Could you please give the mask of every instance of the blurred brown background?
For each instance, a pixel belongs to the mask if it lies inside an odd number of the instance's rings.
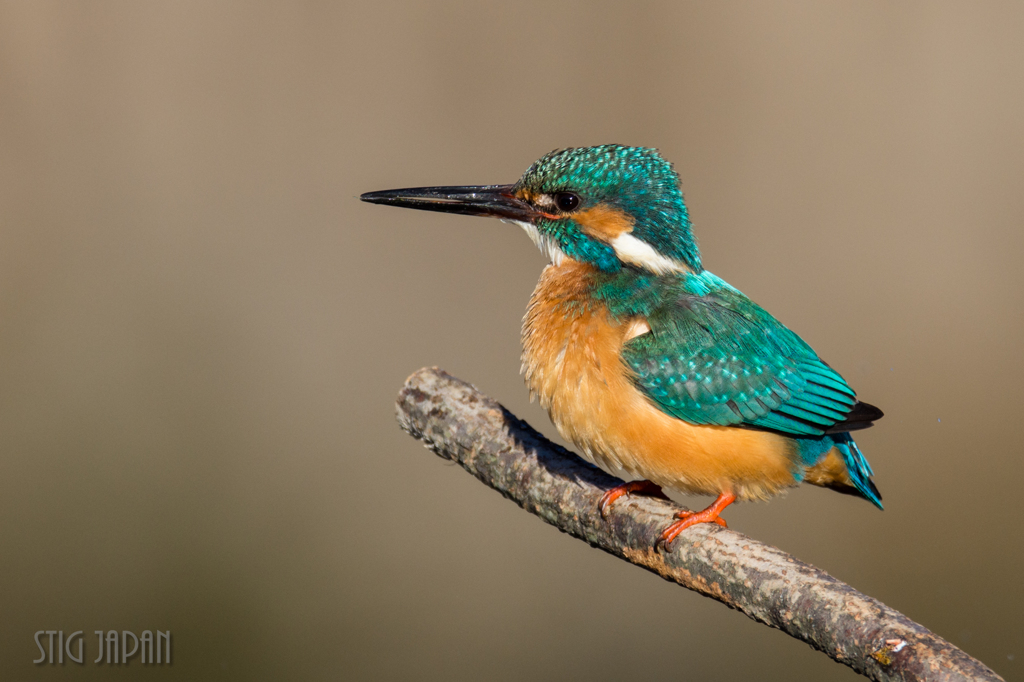
[[[0,657],[3,679],[623,679],[854,679],[853,673],[797,641],[560,534],[424,450],[393,422],[393,399],[408,373],[435,363],[478,386],[550,435],[555,432],[519,378],[519,323],[544,260],[520,230],[494,221],[395,210],[357,202],[363,191],[415,185],[512,182],[538,156],[556,147],[616,142],[659,147],[678,169],[707,265],[799,332],[888,417],[858,439],[874,466],[887,510],[816,488],[730,510],[732,528],[776,544],[904,612],[1015,680],[1024,676],[1024,573],[1021,416],[1024,219],[1024,7],[1019,3],[472,3],[203,3],[4,3],[0,8]],[[112,670],[95,664],[95,629],[172,630],[173,668]],[[86,666],[32,666],[38,629],[86,630]]]

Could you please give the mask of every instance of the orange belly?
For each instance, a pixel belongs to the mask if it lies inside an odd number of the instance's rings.
[[[620,469],[636,477],[684,492],[715,495],[730,491],[740,499],[764,499],[796,484],[790,441],[775,433],[730,427],[693,425],[663,413],[636,388],[620,355],[624,342],[635,335],[639,320],[614,320],[603,306],[587,298],[587,281],[593,272],[590,267],[567,259],[560,265],[547,266],[532,297],[523,328],[523,368],[531,393],[537,396],[562,436],[576,445],[588,459],[607,469]]]

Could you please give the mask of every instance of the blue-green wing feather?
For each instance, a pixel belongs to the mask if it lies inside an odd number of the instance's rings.
[[[871,467],[847,432],[865,426],[882,415],[878,409],[858,402],[854,390],[799,337],[734,288],[706,271],[696,275],[684,275],[669,292],[661,290],[644,311],[651,331],[626,342],[622,356],[640,390],[662,411],[690,423],[767,429],[794,438],[795,476],[802,476],[802,467],[810,467],[835,446],[843,460],[856,490],[881,509],[881,498],[871,479]]]
[[[741,293],[708,272],[687,276],[686,287],[647,318],[653,332],[633,339],[624,348],[623,359],[634,374],[637,386],[659,407],[667,413],[694,424],[741,425],[767,429],[794,436],[823,436],[835,425],[841,423],[857,402],[855,394],[842,377],[823,362],[805,342]]]

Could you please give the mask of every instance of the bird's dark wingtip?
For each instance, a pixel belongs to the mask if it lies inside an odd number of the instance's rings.
[[[845,416],[843,420],[828,428],[825,432],[827,434],[833,434],[842,433],[860,430],[868,428],[876,421],[882,418],[884,414],[882,410],[875,406],[867,403],[858,401],[849,412]]]
[[[879,408],[871,404],[859,401],[854,407],[854,409],[851,414],[856,413],[859,419],[871,421],[876,421],[880,419],[884,416],[884,412]]]

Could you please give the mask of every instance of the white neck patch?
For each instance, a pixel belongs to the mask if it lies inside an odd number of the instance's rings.
[[[686,264],[658,253],[650,245],[628,233],[621,233],[609,243],[620,260],[646,269],[655,274],[660,275],[675,272],[679,273],[692,272]]]

